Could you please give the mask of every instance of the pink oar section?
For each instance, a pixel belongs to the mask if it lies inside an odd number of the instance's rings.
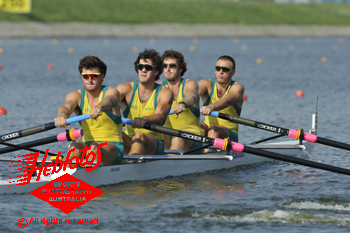
[[[248,119],[240,117],[234,116],[213,111],[209,114],[212,116],[227,120],[233,122],[253,127],[287,136],[297,139],[303,140],[314,143],[319,143],[325,145],[331,146],[337,148],[348,150],[350,150],[350,144],[340,142],[318,136],[308,133],[296,130],[292,129],[283,128],[281,127],[268,124],[261,122],[255,121]],[[303,135],[300,137],[299,133]]]
[[[303,131],[304,139],[304,140],[310,142],[315,143],[317,141],[317,137],[316,135],[304,132]],[[292,138],[297,138],[301,137],[298,134],[298,130],[290,129],[289,130],[288,136]]]
[[[232,142],[231,143],[231,150],[239,152],[243,152],[244,150],[244,145],[240,143]],[[213,146],[221,148],[224,148],[225,146],[225,141],[224,139],[216,138],[214,140]]]
[[[57,140],[60,141],[64,141],[69,140],[67,141],[73,140],[77,140],[78,138],[83,136],[82,129],[74,129],[69,132],[70,133],[65,132],[59,133],[57,136]]]

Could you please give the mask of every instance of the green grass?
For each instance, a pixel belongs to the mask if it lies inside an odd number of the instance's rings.
[[[350,25],[350,4],[278,4],[271,2],[250,1],[206,0],[93,0],[32,0],[32,13],[29,15],[19,15],[0,12],[0,21],[12,21],[16,22],[20,21],[35,22],[80,22],[111,23],[115,24],[126,23],[134,24],[139,23],[170,23],[191,24],[195,23],[204,24],[240,24],[251,25],[255,24],[259,25],[268,24],[319,25]]]

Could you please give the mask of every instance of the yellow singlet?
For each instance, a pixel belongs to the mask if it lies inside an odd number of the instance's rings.
[[[123,142],[122,137],[122,124],[121,117],[116,115],[111,112],[113,111],[108,111],[106,112],[101,112],[101,116],[99,116],[96,120],[92,119],[85,120],[80,122],[80,124],[83,130],[83,137],[82,142],[93,142],[97,141],[110,142]],[[91,107],[89,104],[85,88],[81,88],[81,102],[79,108],[78,107],[79,114],[86,114],[90,112]],[[98,103],[102,102],[104,95],[108,88],[108,86],[102,86],[101,92],[99,96]]]
[[[136,117],[140,117],[153,115],[157,106],[157,99],[159,92],[162,88],[162,86],[156,83],[153,92],[145,103],[141,103],[139,96],[139,82],[134,82],[132,96],[130,102],[127,107],[123,112],[124,117],[132,120]],[[163,134],[152,131],[142,128],[134,128],[130,125],[126,125],[126,130],[125,132],[129,138],[132,138],[136,133],[137,132],[147,133],[152,135],[156,137],[160,141],[164,140],[164,136]]]
[[[164,125],[165,127],[172,128],[178,130],[183,130],[188,131],[195,134],[199,134],[202,135],[202,133],[200,127],[200,113],[199,109],[193,106],[190,108],[184,108],[184,110],[176,119],[176,114],[173,114],[168,116]],[[184,97],[183,90],[187,79],[182,79],[181,82],[176,100],[174,100],[172,104],[172,109],[175,104],[176,104],[183,100]],[[162,80],[162,85],[168,87],[168,83],[165,79],[163,82]]]
[[[221,125],[226,127],[238,133],[239,128],[238,124],[233,122],[212,116],[205,116],[205,120],[204,123],[205,123],[210,127],[213,125]],[[212,80],[211,78],[212,86],[212,90],[208,99],[203,105],[203,106],[207,106],[215,102],[220,99],[218,98],[217,93],[216,79],[214,77]],[[241,108],[235,104],[228,107],[217,112],[240,117],[241,112]],[[231,81],[230,85],[228,86],[227,90],[224,95],[225,95],[230,91],[231,87],[235,82],[236,81]]]

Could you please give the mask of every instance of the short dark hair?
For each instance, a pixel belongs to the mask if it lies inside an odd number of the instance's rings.
[[[216,60],[219,61],[217,60],[222,60],[231,61],[231,62],[233,65],[233,70],[235,70],[236,63],[234,59],[230,56],[226,55],[224,55],[220,57]]]
[[[171,58],[176,59],[180,69],[182,69],[181,76],[182,77],[185,73],[187,70],[187,63],[184,59],[184,57],[182,53],[177,51],[175,51],[171,49],[172,50],[167,50],[163,53],[162,58],[163,63],[166,58]]]
[[[79,72],[82,73],[82,69],[84,68],[86,69],[99,68],[101,74],[106,74],[107,68],[106,64],[97,57],[95,56],[85,56],[85,57],[81,59],[78,68]]]
[[[138,65],[141,59],[145,60],[150,59],[152,62],[153,66],[155,66],[155,70],[159,71],[158,75],[156,75],[155,80],[158,80],[163,70],[162,67],[162,63],[163,65],[161,58],[159,54],[156,50],[152,49],[145,49],[144,52],[140,53],[137,58],[135,62],[134,61],[135,70],[138,74],[137,64]]]

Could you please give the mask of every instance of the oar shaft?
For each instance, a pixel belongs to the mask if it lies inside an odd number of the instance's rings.
[[[45,124],[38,126],[22,130],[10,133],[3,135],[0,136],[0,142],[2,142],[12,140],[18,138],[23,137],[41,132],[49,130],[55,128],[55,124],[53,122],[51,123]]]
[[[57,127],[54,122],[50,122],[52,123],[49,123],[30,128],[6,134],[0,136],[0,142],[2,142],[7,141],[26,136],[31,135],[45,131],[52,129],[56,127]],[[85,115],[81,115],[74,117],[73,117],[66,119],[66,123],[69,124],[70,124],[88,119],[90,118],[90,115],[88,114],[83,114]]]
[[[342,149],[349,150],[350,150],[350,145],[348,144],[347,144],[340,142],[328,139],[326,139],[321,137],[317,137],[317,138],[316,142],[321,144],[330,146]]]
[[[10,147],[1,148],[0,150],[0,154],[2,154],[19,150],[23,149],[27,150],[30,147],[38,146],[55,142],[60,141],[64,141],[69,140],[70,134],[66,132],[62,132],[55,136],[53,136],[46,138],[24,143],[17,145],[9,144],[4,142],[0,142],[0,144],[4,144]],[[77,138],[82,137],[83,133],[82,129],[72,129],[71,135],[75,138]],[[28,150],[31,151],[33,150]]]
[[[319,169],[333,172],[341,174],[350,175],[350,170],[325,164],[315,162],[290,156],[283,155],[268,151],[261,150],[245,146],[243,152],[254,154],[264,157],[283,161],[301,165],[315,168]]]
[[[210,115],[224,119],[228,120],[229,121],[234,122],[245,125],[250,126],[279,134],[288,136],[292,138],[297,138],[298,130],[293,129],[289,129],[283,128],[276,126],[243,118],[229,115],[216,112],[212,112]],[[325,145],[347,150],[350,150],[350,144],[348,144],[328,139],[320,137],[316,135],[305,132],[303,132],[303,136],[304,136],[303,140],[314,143],[319,143]]]
[[[232,150],[240,152],[244,152],[257,155],[264,157],[282,161],[289,162],[301,165],[315,168],[342,174],[350,175],[350,170],[325,164],[315,162],[290,156],[288,156],[272,152],[259,149],[252,148],[239,143],[231,142]],[[222,148],[225,141],[222,139],[216,138],[214,144],[212,145]]]
[[[50,137],[33,141],[25,143],[19,144],[19,146],[26,147],[31,147],[48,144],[50,143],[57,142],[57,136],[52,136]],[[9,146],[10,147],[1,148],[0,150],[0,154],[3,154],[15,151],[20,150],[20,149]]]
[[[198,135],[188,132],[173,129],[164,127],[157,125],[146,123],[144,126],[144,128],[149,130],[154,131],[165,134],[171,135],[176,137],[180,137],[186,139],[188,139],[194,141],[201,142],[207,144],[213,145],[215,140],[213,138],[205,137],[207,136]]]
[[[245,125],[261,129],[272,132],[277,133],[284,135],[288,135],[289,131],[289,129],[283,128],[276,126],[260,122],[247,119],[239,117],[229,115],[220,113],[218,112],[211,112],[211,114],[210,115],[224,119],[229,121],[234,122]]]
[[[264,157],[293,163],[333,172],[343,174],[350,175],[350,170],[342,168],[320,163],[318,163],[311,161],[284,155],[275,153],[274,152],[266,151],[245,146],[241,143],[231,142],[231,150],[239,152],[244,152]],[[175,136],[194,141],[196,141],[222,148],[225,143],[226,143],[224,139],[215,138],[215,139],[204,136],[194,134],[178,130],[168,128],[148,123],[146,123],[144,127],[146,129],[170,135]],[[123,123],[132,124],[132,120],[128,119],[122,118]]]
[[[29,148],[19,145],[15,145],[4,142],[1,142],[1,144],[16,148],[18,150],[26,150],[34,152],[38,152],[42,154],[45,154],[46,152],[40,150]],[[56,155],[50,152],[47,152],[47,154],[52,156],[56,156]]]
[[[153,124],[147,123],[144,126],[144,128],[149,130],[154,131],[165,134],[171,135],[177,137],[186,138],[190,140],[196,141],[208,144],[213,145],[214,141],[214,139],[208,137],[187,132],[173,129]],[[122,117],[122,123],[130,125],[132,124],[133,120]]]

